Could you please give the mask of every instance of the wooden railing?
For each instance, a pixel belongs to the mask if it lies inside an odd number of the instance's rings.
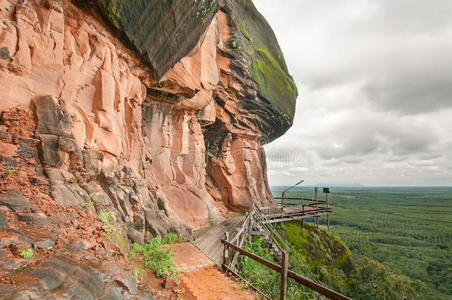
[[[281,273],[281,277],[280,300],[286,300],[287,278],[291,278],[303,285],[317,292],[322,295],[334,300],[350,300],[351,298],[347,297],[309,279],[288,269],[288,260],[289,254],[285,251],[283,251],[283,257],[281,265],[276,264],[243,249],[231,243],[224,239],[221,240],[225,247],[225,252],[223,267],[228,269],[227,261],[229,249],[230,248],[236,251],[241,254],[246,256],[276,271],[277,272]]]
[[[225,238],[220,240],[224,246],[223,255],[223,263],[222,265],[225,270],[230,271],[240,277],[235,270],[235,266],[238,260],[239,255],[244,255],[280,273],[281,274],[280,295],[280,300],[286,300],[287,278],[292,278],[297,282],[333,300],[344,300],[349,298],[326,287],[290,270],[289,269],[289,255],[290,249],[284,241],[274,229],[263,210],[254,204],[252,209],[246,217],[244,222],[231,239],[228,232],[225,233]],[[262,234],[268,237],[277,250],[280,255],[279,259],[281,265],[269,261],[242,248],[244,241],[248,238],[250,239],[252,234]],[[255,290],[259,292],[268,299],[271,299],[255,287],[251,285]],[[231,256],[230,250],[235,251]]]

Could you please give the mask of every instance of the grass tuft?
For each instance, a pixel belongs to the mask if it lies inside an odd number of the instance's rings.
[[[20,252],[19,255],[20,256],[23,258],[27,258],[25,259],[32,257],[34,254],[33,250],[30,247],[29,249],[25,249]]]

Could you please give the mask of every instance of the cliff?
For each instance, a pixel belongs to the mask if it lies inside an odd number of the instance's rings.
[[[27,0],[4,0],[0,5],[1,32],[0,37],[0,156],[0,207],[1,247],[18,248],[33,245],[44,237],[57,242],[56,252],[75,251],[79,257],[94,255],[110,243],[122,253],[127,253],[127,240],[142,243],[153,236],[164,234],[171,229],[190,237],[200,228],[219,221],[233,211],[245,211],[254,202],[265,204],[273,202],[267,182],[263,145],[284,133],[292,124],[297,93],[272,30],[250,1],[209,1],[105,0],[89,1]],[[99,274],[89,269],[78,269],[76,260],[53,256],[46,252],[48,268],[59,266],[91,278],[97,285],[87,292],[88,297],[99,297],[107,290]],[[116,241],[99,241],[104,226],[88,213],[111,212],[119,229]],[[52,289],[42,282],[38,292],[50,297]],[[0,259],[5,260],[15,253],[0,249]],[[32,269],[27,276],[39,279],[38,273],[46,270]],[[18,266],[12,262],[10,267],[2,266],[4,275]],[[86,283],[79,282],[72,285],[86,289]],[[83,245],[74,250],[82,235]]]

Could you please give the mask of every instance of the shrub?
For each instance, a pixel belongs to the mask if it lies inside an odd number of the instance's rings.
[[[19,255],[23,258],[29,258],[33,256],[34,254],[33,250],[30,247],[29,249],[25,249],[20,252]]]
[[[170,248],[166,250],[162,249],[160,245],[167,244],[178,242],[185,241],[186,239],[177,235],[176,233],[172,232],[162,238],[157,236],[143,246],[133,242],[130,253],[134,257],[135,253],[140,253],[143,260],[145,264],[145,267],[154,270],[158,276],[163,278],[170,277],[176,278],[178,273],[180,272],[177,267],[172,260],[173,254],[171,253],[172,249]]]

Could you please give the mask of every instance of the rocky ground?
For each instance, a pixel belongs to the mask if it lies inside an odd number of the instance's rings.
[[[254,293],[248,290],[240,290],[240,284],[235,282],[213,267],[214,263],[189,242],[171,245],[175,254],[174,261],[182,271],[179,285],[172,284],[159,278],[139,262],[130,257],[125,229],[112,215],[106,214],[108,206],[103,207],[88,197],[82,206],[73,206],[61,205],[50,196],[50,182],[43,164],[36,159],[40,140],[35,133],[36,127],[33,117],[29,111],[22,109],[14,109],[2,114],[0,130],[1,155],[0,172],[0,299],[49,299],[79,297],[86,299],[168,299],[182,296],[186,299],[254,299]],[[69,182],[74,181],[68,172],[63,174]],[[136,265],[141,269],[138,277],[135,271]]]

